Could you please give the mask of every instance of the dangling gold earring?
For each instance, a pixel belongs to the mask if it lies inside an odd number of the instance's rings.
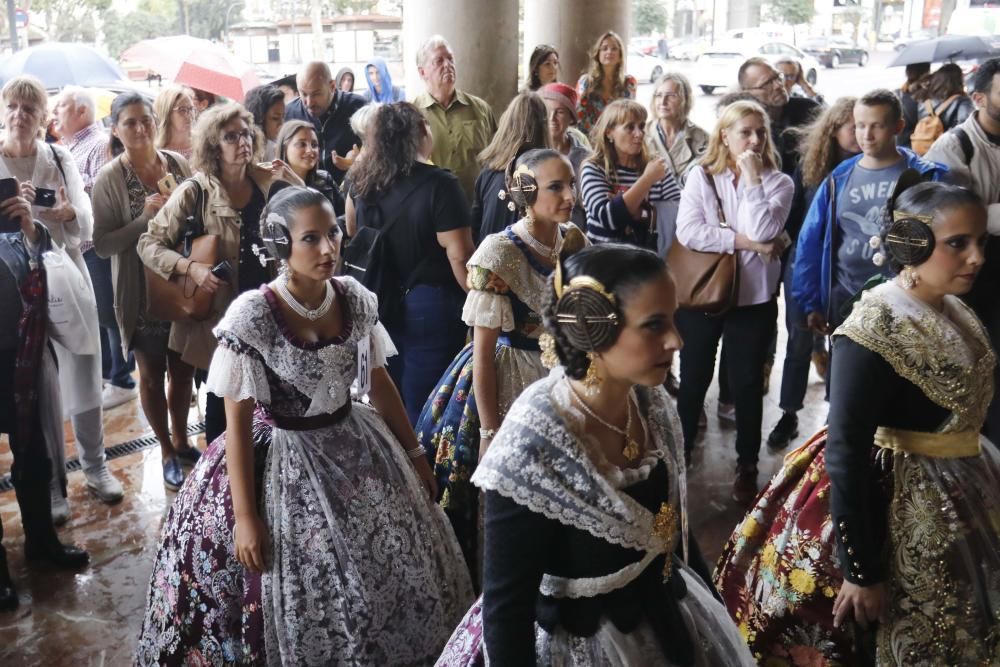
[[[582,381],[585,392],[588,396],[594,396],[600,393],[603,378],[601,376],[596,367],[596,356],[592,351],[587,354],[589,362],[588,368],[585,376]]]
[[[903,287],[908,290],[913,289],[917,281],[917,278],[912,267],[906,265],[900,273],[900,280]]]

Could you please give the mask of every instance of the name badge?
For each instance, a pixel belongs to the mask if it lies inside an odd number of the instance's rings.
[[[359,398],[368,394],[371,388],[371,370],[370,361],[371,351],[370,338],[366,334],[358,343],[357,368],[357,394]]]

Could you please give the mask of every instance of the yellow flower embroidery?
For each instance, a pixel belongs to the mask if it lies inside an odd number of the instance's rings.
[[[778,561],[778,553],[773,543],[768,543],[765,547],[762,554],[761,561],[764,567],[768,569],[774,569]]]
[[[812,594],[816,588],[816,583],[814,578],[811,574],[804,570],[796,568],[789,574],[789,581],[792,587],[797,591],[806,595]]]
[[[759,531],[760,527],[756,520],[751,517],[747,517],[741,528],[741,532],[744,537],[751,538],[755,536]]]
[[[822,591],[824,596],[828,598],[832,598],[836,596],[836,592],[831,586],[825,586]]]

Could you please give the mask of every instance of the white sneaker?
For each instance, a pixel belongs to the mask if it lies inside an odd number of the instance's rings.
[[[62,494],[61,490],[58,489],[56,485],[50,485],[51,509],[52,523],[58,527],[66,523],[70,517],[70,510],[67,500]]]
[[[101,501],[109,504],[119,502],[124,497],[123,488],[120,482],[111,474],[106,465],[100,467],[92,470],[84,470],[87,486]]]
[[[719,419],[730,423],[736,423],[736,412],[734,403],[727,403],[719,402],[717,408],[717,414]]]
[[[138,392],[136,388],[126,388],[120,387],[110,384],[103,388],[102,397],[102,406],[104,410],[108,410],[123,404],[134,399],[138,396]]]

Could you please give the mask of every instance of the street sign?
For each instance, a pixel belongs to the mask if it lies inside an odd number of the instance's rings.
[[[28,12],[21,8],[15,8],[14,12],[15,24],[17,28],[24,28],[28,26],[29,21]]]

